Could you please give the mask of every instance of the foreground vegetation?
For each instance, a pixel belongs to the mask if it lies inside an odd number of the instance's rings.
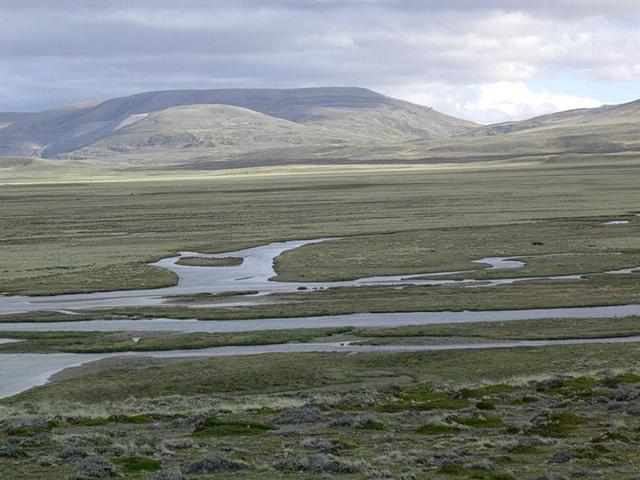
[[[56,382],[2,402],[0,416],[0,468],[20,480],[40,475],[50,479],[127,477],[144,479],[255,478],[368,478],[441,479],[458,478],[507,479],[570,478],[575,475],[635,479],[638,451],[640,376],[627,368],[640,360],[640,352],[635,345],[594,345],[586,346],[455,352],[341,355],[321,354],[270,355],[240,358],[185,360],[109,360],[61,378]]]

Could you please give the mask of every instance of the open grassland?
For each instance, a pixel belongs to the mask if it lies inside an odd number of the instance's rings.
[[[368,338],[364,343],[372,344],[427,343],[435,343],[446,340],[450,342],[462,342],[474,339],[485,341],[530,340],[543,340],[582,339],[612,337],[621,337],[636,336],[640,331],[640,321],[639,317],[631,317],[590,319],[552,319],[500,322],[486,322],[380,328],[353,329],[351,334],[361,338]]]
[[[281,354],[201,359],[114,358],[62,372],[49,384],[0,401],[0,472],[10,472],[12,479],[82,480],[116,477],[146,480],[197,480],[220,478],[405,479],[563,480],[567,478],[637,479],[640,406],[640,345],[631,343],[408,353]],[[497,287],[428,286],[339,288],[274,295],[271,303],[238,308],[198,308],[192,303],[222,301],[215,295],[176,296],[179,305],[66,313],[50,312],[3,316],[2,321],[41,321],[160,316],[178,318],[229,319],[306,316],[339,313],[469,309],[489,310],[640,303],[639,273],[604,275],[599,272],[640,266],[640,188],[640,159],[584,157],[575,161],[408,171],[316,171],[312,174],[225,176],[195,180],[73,184],[5,185],[0,188],[0,292],[42,294],[152,287],[176,283],[174,275],[144,264],[179,251],[223,252],[279,240],[327,237],[347,237],[287,252],[276,263],[280,279],[339,279],[375,275],[478,269],[469,276],[480,279],[515,276],[590,274],[586,280],[535,281]],[[638,317],[615,319],[542,320],[387,328],[295,329],[280,331],[216,334],[57,332],[0,334],[23,342],[0,345],[0,353],[93,352],[161,350],[333,340],[386,344],[432,343],[634,336],[640,333]],[[486,256],[517,256],[528,264],[519,271],[490,270],[469,261]],[[626,225],[603,225],[607,220],[629,220]]]
[[[0,467],[17,479],[107,478],[118,475],[136,479],[267,478],[370,478],[535,480],[543,478],[570,478],[577,472],[586,477],[633,479],[637,475],[640,375],[628,368],[640,361],[640,349],[634,345],[593,345],[485,351],[342,355],[320,354],[275,355],[202,360],[108,360],[60,375],[55,383],[0,402]]]
[[[488,224],[482,226],[437,228],[399,232],[393,234],[360,236],[313,244],[283,253],[276,261],[277,279],[287,281],[330,281],[390,274],[409,274],[454,271],[485,268],[482,272],[464,273],[436,278],[493,278],[596,273],[610,270],[640,266],[640,218],[633,215],[615,216],[630,223],[622,225],[606,225],[607,217],[562,218],[504,225]],[[470,262],[485,257],[511,257],[523,260],[527,265],[521,269],[489,269],[484,265]]]
[[[302,175],[223,177],[199,180],[40,185],[5,185],[0,188],[2,212],[0,292],[44,294],[152,287],[174,284],[175,276],[144,264],[184,249],[208,252],[224,252],[277,240],[368,235],[354,243],[340,241],[339,246],[346,259],[333,259],[334,274],[327,271],[325,253],[304,249],[317,265],[317,275],[348,277],[360,272],[354,266],[363,255],[373,262],[368,272],[387,273],[440,269],[438,265],[461,264],[478,253],[482,257],[500,250],[512,255],[553,251],[556,240],[536,234],[534,220],[586,217],[601,218],[624,216],[636,211],[640,202],[637,180],[640,175],[640,160],[607,158],[605,162],[532,164],[516,166],[473,166],[465,169],[366,172],[350,171]],[[452,261],[452,251],[440,244],[434,253],[428,237],[433,228],[435,238],[447,240],[446,229],[509,225],[526,222],[528,231],[516,241],[505,238],[502,248],[490,238],[498,233],[487,233],[488,251],[482,252],[483,236],[469,236],[477,246],[456,244],[474,253]],[[280,275],[292,278],[301,274],[285,259],[279,263]],[[375,254],[352,253],[364,245]],[[621,245],[611,245],[609,252],[623,247],[634,249],[623,241]],[[582,253],[602,251],[602,245],[596,245]],[[544,248],[534,248],[532,242],[540,240]],[[524,251],[513,251],[524,243],[528,245]],[[306,259],[296,258],[296,263],[309,264]],[[563,244],[574,251],[578,245]],[[597,234],[609,235],[603,228]]]

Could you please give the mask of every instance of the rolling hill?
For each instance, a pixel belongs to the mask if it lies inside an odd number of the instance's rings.
[[[606,105],[601,107],[570,110],[536,117],[518,122],[508,122],[491,125],[476,129],[470,134],[474,136],[490,135],[519,132],[526,130],[558,128],[572,128],[600,126],[627,126],[631,129],[638,128],[638,121],[640,117],[640,100],[618,105]]]
[[[521,121],[501,123],[470,129],[445,139],[418,139],[403,144],[402,153],[405,157],[431,159],[459,159],[474,160],[557,155],[584,154],[611,154],[640,151],[640,100],[619,105],[608,105],[596,108],[572,110],[545,115]]]
[[[24,120],[28,118],[28,117],[32,115],[31,113],[21,112],[0,112],[0,129],[4,128],[18,121]]]
[[[555,113],[521,121],[482,126],[439,113],[431,109],[360,88],[331,87],[282,90],[262,89],[192,90],[152,92],[98,102],[82,103],[33,114],[0,114],[7,124],[0,132],[0,157],[10,158],[1,168],[38,170],[65,163],[65,168],[113,168],[138,171],[215,169],[294,164],[397,163],[430,163],[543,158],[554,156],[620,154],[640,151],[640,101],[623,104]],[[16,157],[29,157],[28,163]]]
[[[152,92],[108,100],[100,103],[47,111],[32,115],[0,130],[0,155],[22,155],[49,158],[71,155],[75,157],[96,157],[190,148],[209,149],[231,147],[235,153],[289,145],[354,144],[388,143],[427,137],[454,135],[477,125],[436,112],[431,109],[388,97],[363,88],[332,87],[282,90],[266,89],[191,90]]]

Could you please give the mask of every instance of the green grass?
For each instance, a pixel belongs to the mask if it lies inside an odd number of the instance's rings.
[[[196,428],[192,435],[195,437],[211,437],[237,435],[259,435],[275,429],[273,426],[259,423],[236,421],[224,421],[215,417],[208,418]]]
[[[488,471],[484,471],[477,469],[468,468],[461,464],[455,463],[444,463],[438,468],[437,473],[455,477],[456,478],[463,478],[487,480],[516,480],[513,476],[507,473]]]
[[[487,411],[495,410],[497,408],[496,407],[495,403],[486,401],[481,401],[477,403],[476,402],[475,406],[477,409]]]
[[[125,457],[115,459],[115,463],[119,465],[124,473],[134,473],[144,471],[156,471],[161,470],[161,464],[157,460],[146,457]]]
[[[467,416],[456,416],[452,417],[452,421],[460,425],[475,428],[498,428],[503,426],[503,422],[501,418],[497,416],[491,415],[471,415]]]
[[[438,338],[454,340],[467,340],[475,338],[486,340],[555,340],[575,338],[593,338],[633,336],[640,335],[640,319],[635,316],[615,318],[591,318],[526,320],[499,322],[486,322],[451,324],[396,327],[390,328],[374,328],[354,329],[352,334],[370,339],[365,342],[371,344],[425,343],[436,341]]]
[[[610,384],[614,386],[622,385],[627,384],[640,383],[640,375],[632,373],[624,373],[626,374],[621,374],[614,377],[610,380]]]
[[[128,478],[148,478],[154,470],[179,471],[195,461],[214,478],[227,478],[230,462],[242,462],[243,478],[297,479],[302,471],[317,472],[354,472],[349,478],[368,478],[382,471],[396,478],[407,471],[426,474],[425,478],[512,479],[534,480],[549,470],[566,476],[577,469],[598,468],[606,478],[632,479],[637,472],[638,451],[634,447],[640,420],[619,409],[610,409],[606,403],[577,396],[568,408],[548,387],[551,373],[532,374],[534,382],[521,375],[525,358],[513,356],[509,380],[477,386],[477,372],[469,372],[466,378],[452,374],[452,362],[470,367],[475,362],[488,362],[488,357],[467,357],[478,352],[456,352],[456,356],[432,365],[441,375],[440,381],[396,378],[397,385],[381,383],[373,364],[359,385],[334,383],[327,388],[275,393],[242,391],[209,395],[182,388],[179,395],[143,398],[129,396],[117,401],[104,396],[93,404],[80,396],[27,395],[17,401],[5,400],[0,405],[0,420],[34,414],[43,420],[52,420],[46,436],[33,431],[19,437],[20,443],[0,429],[0,468],[20,480],[39,476],[48,480],[68,479],[78,463],[70,455],[100,455]],[[429,400],[460,396],[466,391],[494,397],[495,411],[489,413],[450,412],[374,412],[376,401],[391,396]],[[577,365],[599,365],[601,374],[574,376],[578,383],[613,385],[616,378],[635,382],[626,384],[632,397],[640,391],[633,372],[609,368],[589,351],[567,351],[563,346],[536,352],[558,368],[554,373],[574,371]],[[86,414],[118,409],[124,417],[148,416],[154,420],[127,425],[115,421],[79,422],[57,416],[62,409]],[[282,411],[308,406],[322,412],[317,420],[288,424],[270,435],[272,419]],[[326,357],[316,359],[318,365],[348,371],[349,367]],[[524,408],[511,402],[529,395],[537,391],[538,401]],[[140,377],[120,376],[120,382],[127,383],[129,392],[140,387]],[[271,357],[237,367],[250,372],[258,365],[275,363]],[[125,372],[130,366],[117,364],[95,374],[110,376],[109,369]],[[146,365],[162,382],[165,365]],[[567,462],[549,461],[559,452],[568,452]],[[361,407],[356,413],[341,408],[348,401]],[[606,352],[610,359],[616,353],[635,361],[628,351]],[[309,364],[313,358],[307,355],[289,359]],[[36,462],[48,462],[48,470],[41,470]],[[522,430],[534,418],[536,426]],[[416,374],[429,368],[411,368]],[[630,397],[624,409],[635,405]],[[23,455],[4,456],[12,450]],[[368,417],[369,423],[352,422]],[[532,437],[539,435],[547,438],[543,442]],[[40,390],[56,389],[55,383]],[[382,447],[389,454],[376,454]],[[195,385],[202,379],[190,378]],[[212,407],[220,412],[212,416]]]
[[[113,424],[131,424],[135,425],[152,423],[156,420],[161,420],[164,418],[158,415],[146,414],[140,414],[136,415],[114,415],[107,417],[90,417],[70,418],[66,419],[66,423],[75,426],[95,426]]]
[[[250,295],[254,295],[259,293],[259,291],[253,290],[247,290],[245,291],[231,291],[216,293],[211,293],[205,292],[193,294],[168,296],[167,299],[173,303],[188,303],[209,302],[237,296]]]
[[[232,257],[206,258],[204,257],[184,257],[179,259],[176,263],[183,266],[218,267],[224,267],[239,266],[244,262],[244,258]]]
[[[465,388],[458,392],[458,395],[464,398],[470,398],[481,399],[488,396],[505,393],[509,393],[513,391],[514,387],[510,385],[498,384],[491,385],[473,389]]]
[[[90,332],[3,332],[0,324],[0,338],[17,339],[21,342],[0,344],[0,353],[47,353],[58,352],[81,353],[103,353],[125,351],[157,351],[177,349],[195,349],[226,346],[247,346],[346,338],[368,344],[380,345],[389,344],[434,344],[450,342],[467,343],[475,340],[490,341],[512,340],[575,339],[636,336],[640,334],[640,322],[636,316],[605,319],[554,319],[499,322],[486,322],[382,328],[328,328],[279,330],[237,333],[220,333],[114,332],[110,333]],[[510,387],[504,386],[505,392],[487,390],[483,388],[460,392],[465,398],[481,398],[491,394],[508,392]],[[430,392],[407,392],[407,400],[424,402],[443,399]],[[628,374],[612,380],[618,384],[637,381],[635,375]],[[141,340],[138,344],[132,341],[133,336],[139,336]]]
[[[589,280],[528,283],[521,283],[490,288],[468,288],[460,286],[408,286],[401,289],[390,287],[349,287],[315,291],[305,291],[274,296],[279,302],[248,306],[240,308],[230,307],[210,309],[185,306],[137,307],[114,308],[109,310],[111,315],[185,319],[218,320],[233,320],[271,318],[283,318],[360,313],[377,313],[464,310],[495,310],[614,305],[640,303],[640,291],[637,287],[639,274],[600,276]],[[104,315],[104,311],[96,310],[88,313],[94,316]]]
[[[592,378],[582,377],[576,377],[563,380],[556,386],[550,389],[552,392],[566,395],[581,394],[592,389],[593,388],[598,385],[598,381]]]
[[[454,434],[459,432],[461,430],[459,428],[448,424],[444,424],[440,423],[436,424],[429,423],[421,426],[417,429],[417,433],[425,435],[449,435]]]
[[[637,391],[640,376],[628,369],[640,361],[638,344],[596,344],[537,348],[374,354],[271,354],[249,357],[157,359],[110,359],[57,376],[52,383],[0,401],[1,419],[37,414],[46,418],[44,431],[0,432],[0,451],[11,453],[16,437],[26,457],[0,457],[0,469],[19,479],[61,480],[74,476],[75,463],[58,458],[68,441],[92,454],[105,454],[129,478],[147,478],[158,468],[174,471],[214,451],[247,464],[243,478],[294,478],[271,467],[285,457],[331,455],[343,461],[368,462],[353,479],[388,470],[392,479],[411,472],[418,478],[536,479],[551,470],[565,474],[591,470],[626,480],[637,476],[638,452],[619,443],[637,444],[638,419],[626,413],[633,402],[611,410],[606,402],[621,386]],[[341,236],[346,238],[289,252],[276,262],[282,279],[322,279],[479,268],[468,261],[479,257],[555,253],[581,253],[574,256],[529,258],[521,271],[502,272],[484,269],[474,274],[476,278],[596,272],[640,264],[640,220],[630,217],[640,203],[638,158],[581,158],[576,163],[551,161],[520,167],[471,166],[469,170],[352,172],[157,182],[0,186],[4,224],[0,237],[0,291],[37,294],[151,287],[175,283],[176,277],[144,264],[183,250],[223,252],[279,240]],[[540,282],[494,288],[428,287],[371,287],[298,292],[275,297],[283,304],[202,310],[188,305],[86,312],[81,315],[41,313],[3,317],[5,321],[77,320],[121,315],[164,316],[179,318],[234,319],[358,312],[523,308],[639,303],[638,274],[594,277],[588,281]],[[389,328],[295,330],[230,334],[112,333],[84,332],[0,333],[0,337],[26,340],[0,346],[1,352],[107,352],[263,344],[347,336],[375,343],[416,343],[479,340],[587,338],[640,335],[638,317],[616,319],[543,320]],[[308,405],[320,411],[321,421],[284,427],[270,435],[272,419],[282,411]],[[568,464],[550,465],[549,457],[561,448],[579,453]],[[519,446],[521,434],[545,436],[554,445]],[[430,457],[432,452],[469,452],[463,460]],[[628,226],[602,226],[604,219],[630,218]],[[209,301],[218,297],[196,295],[172,300]],[[194,428],[193,415],[208,419]],[[551,383],[528,383],[561,375]],[[372,414],[369,424],[352,421]],[[143,336],[138,345],[130,337]]]
[[[251,357],[238,357],[195,359],[128,359],[124,361],[105,361],[98,364],[103,366],[80,376],[33,389],[1,402],[12,402],[30,399],[78,400],[87,402],[120,401],[133,396],[137,398],[177,395],[268,393],[280,391],[300,390],[367,382],[374,378],[391,383],[407,375],[415,381],[437,385],[464,385],[480,380],[496,383],[509,379],[564,373],[592,373],[596,365],[599,370],[627,369],[628,365],[640,361],[640,351],[635,344],[601,344],[509,349],[457,351],[454,356],[449,352],[382,353],[362,353],[357,355],[318,353],[292,354],[268,354]]]
[[[459,399],[444,398],[435,400],[421,401],[413,401],[402,396],[400,399],[396,401],[386,402],[380,405],[376,410],[383,412],[414,411],[445,410],[457,410],[462,409],[468,406],[469,402],[465,400]]]
[[[384,235],[360,236],[313,244],[283,253],[276,261],[277,277],[282,280],[321,281],[339,280],[389,274],[408,274],[480,269],[479,273],[450,275],[441,278],[499,278],[513,276],[523,277],[593,273],[640,265],[640,252],[637,241],[640,230],[640,220],[628,215],[630,224],[618,229],[602,225],[609,217],[595,217],[585,211],[585,218],[571,218],[563,214],[562,218],[515,223],[507,225],[492,222],[479,226],[464,226],[406,231]],[[488,270],[486,265],[470,263],[476,259],[495,256],[521,256],[534,255],[523,259],[527,264],[524,268],[516,270]],[[579,255],[540,257],[534,256],[559,253],[578,253]]]
[[[578,427],[586,422],[586,418],[577,415],[571,412],[564,412],[552,415],[548,421],[534,428],[530,429],[530,433],[546,437],[565,437],[573,434]]]
[[[308,248],[304,254],[295,253],[298,265],[285,256],[279,263],[279,274],[295,278],[304,265],[313,265],[314,275],[329,277],[350,277],[363,274],[420,272],[465,263],[469,258],[497,253],[514,254],[554,250],[569,251],[613,251],[625,247],[624,228],[599,226],[592,246],[559,238],[545,238],[554,230],[536,229],[535,220],[619,216],[635,210],[640,202],[640,193],[636,187],[640,166],[636,160],[608,158],[604,162],[595,158],[585,162],[490,168],[482,165],[453,170],[442,170],[321,173],[269,177],[268,186],[263,176],[225,177],[207,180],[41,185],[4,185],[0,192],[5,220],[1,234],[0,292],[37,294],[155,287],[175,283],[175,276],[144,264],[186,249],[205,252],[223,252],[278,240],[341,236],[370,235],[360,240],[337,242],[327,250]],[[472,241],[475,226],[486,230],[486,250],[468,242],[462,255],[453,248],[461,245],[454,232],[445,229],[466,228]],[[521,236],[498,239],[502,226],[526,223]],[[449,250],[436,241],[448,238],[456,241]],[[542,250],[532,245],[544,233]],[[563,232],[571,232],[570,225],[563,229],[560,219],[554,224]],[[575,232],[584,239],[581,227]]]
[[[141,333],[131,332],[100,333],[96,332],[52,332],[30,333],[8,332],[0,333],[1,338],[10,338],[24,340],[20,342],[0,345],[0,353],[45,353],[58,352],[81,353],[103,353],[127,351],[150,351],[184,349],[196,349],[226,346],[242,346],[275,344],[291,342],[307,342],[319,337],[328,337],[351,331],[348,327],[333,329],[310,329],[250,332],[242,333],[185,333],[145,332]],[[142,339],[135,344],[132,338],[136,336]]]

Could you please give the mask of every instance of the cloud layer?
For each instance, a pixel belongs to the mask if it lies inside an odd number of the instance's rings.
[[[538,77],[583,77],[605,81],[625,81],[640,78],[640,15],[636,0],[539,0],[535,2],[507,0],[459,0],[454,2],[427,0],[293,0],[258,1],[164,0],[20,0],[0,0],[0,111],[40,109],[80,100],[102,98],[148,90],[183,88],[316,86],[321,85],[362,85],[475,120],[488,122],[516,118],[567,108],[597,105],[600,99],[573,96],[569,85],[557,92],[531,90],[525,82]]]

